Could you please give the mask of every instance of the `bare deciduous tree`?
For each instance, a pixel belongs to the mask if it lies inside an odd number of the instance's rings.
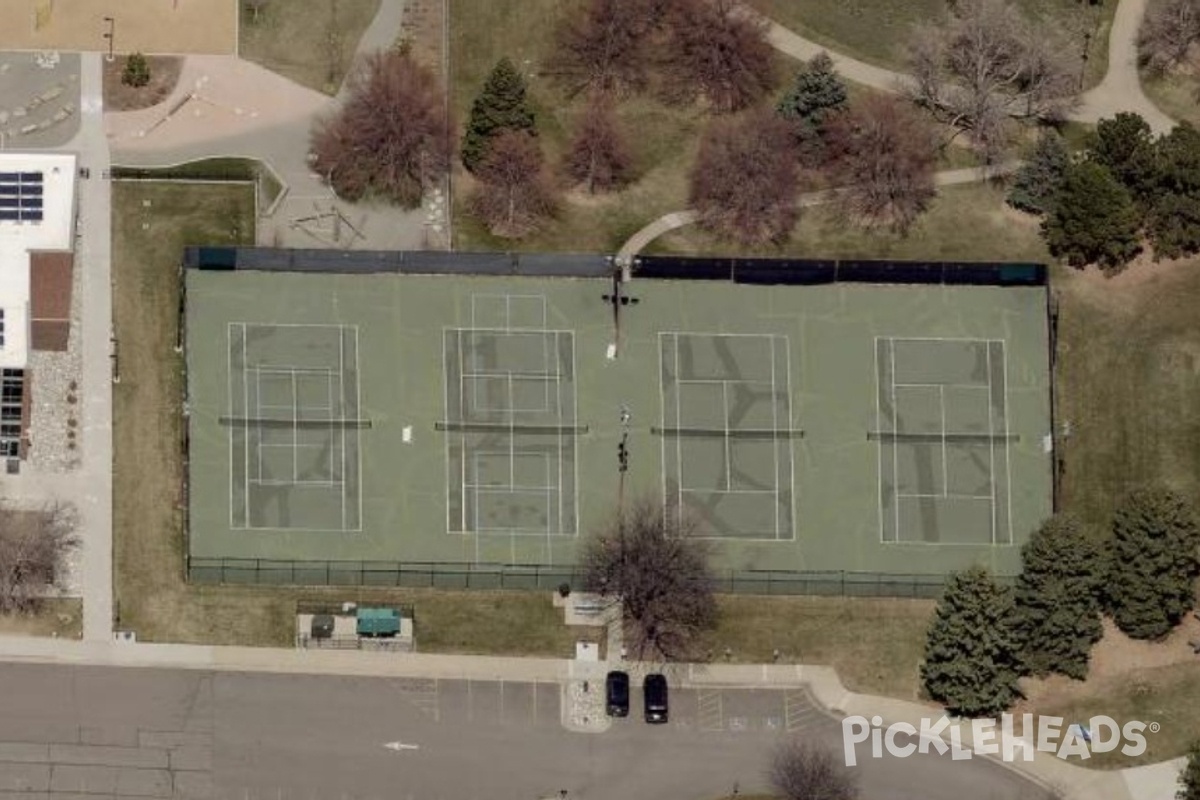
[[[1004,145],[1004,123],[1009,117],[1034,118],[1051,121],[1062,120],[1073,102],[1076,87],[1066,49],[1035,30],[1007,0],[961,0],[954,5],[948,23],[918,27],[909,44],[909,59],[913,80],[911,87],[913,99],[934,111],[952,125],[970,131],[973,141],[989,157],[995,156]]]
[[[348,97],[336,114],[320,119],[314,126],[310,142],[313,169],[330,183],[339,196],[352,201],[373,194],[409,208],[419,206],[425,186],[448,170],[452,144],[442,91],[433,73],[404,52],[388,51],[374,54],[351,76]]]
[[[556,33],[555,49],[547,64],[546,71],[572,95],[588,90],[625,94],[643,90],[648,85],[651,47],[648,41],[662,12],[652,0],[588,0],[587,8],[580,12],[572,9],[560,23]]]
[[[839,199],[854,218],[871,225],[885,225],[904,233],[935,196],[934,171],[937,155],[937,143],[934,131],[920,113],[902,100],[890,96],[872,95],[851,106],[848,112],[832,119],[828,127],[829,148],[833,160],[830,167],[831,178],[840,188]]]
[[[774,753],[769,769],[768,779],[776,793],[784,800],[853,800],[859,796],[856,778],[834,752],[827,748],[797,739],[791,739],[780,743]]]
[[[37,510],[19,510],[0,504],[0,612],[7,613],[18,612],[26,613],[34,611],[47,590],[57,586],[62,577],[64,556],[79,543],[75,533],[76,520],[72,508],[56,504]]]
[[[542,153],[535,138],[527,132],[508,129],[503,131],[490,142],[483,160],[475,172],[480,184],[470,201],[471,209],[487,226],[494,235],[509,238],[519,238],[535,230],[541,221],[555,213],[556,204],[554,191],[545,173]]]
[[[1160,75],[1185,61],[1193,44],[1200,42],[1200,0],[1166,0],[1160,4],[1151,4],[1139,31],[1138,42],[1139,59],[1153,72]]]
[[[797,196],[799,179],[794,140],[789,123],[768,110],[764,109],[739,119],[718,119],[712,123],[702,139],[698,155],[692,170],[689,201],[700,214],[701,225],[719,235],[746,244],[778,243],[787,239],[798,218]]]
[[[607,528],[584,541],[580,560],[586,589],[620,602],[627,631],[632,635],[631,650],[637,658],[658,657],[668,660],[679,660],[695,653],[701,636],[715,627],[718,613],[713,591],[706,541],[696,537],[691,522],[649,498],[636,500],[628,511],[618,512]]]
[[[626,139],[618,126],[613,105],[607,95],[598,92],[593,94],[575,132],[565,163],[567,173],[576,181],[584,184],[589,193],[614,189],[628,182],[631,166],[631,159]]]
[[[766,37],[767,21],[746,11],[738,0],[675,0],[667,8],[664,19],[665,37],[661,50],[662,93],[668,101],[689,103],[702,96],[717,113],[727,113],[747,108],[760,100],[776,86],[775,54]]]

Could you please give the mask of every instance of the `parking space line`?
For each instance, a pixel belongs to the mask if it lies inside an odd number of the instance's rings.
[[[707,689],[697,689],[697,728],[703,731],[720,731],[724,730],[723,697],[721,690]]]
[[[784,691],[784,726],[786,731],[791,732],[799,730],[816,715],[811,703],[807,692],[803,690],[792,689]]]

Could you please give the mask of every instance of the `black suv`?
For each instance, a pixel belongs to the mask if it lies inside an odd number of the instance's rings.
[[[646,675],[643,686],[645,720],[649,723],[666,723],[668,719],[668,685],[664,675],[657,673]]]
[[[630,700],[630,684],[629,675],[622,671],[612,671],[607,674],[606,681],[606,705],[608,716],[623,717],[628,716]]]

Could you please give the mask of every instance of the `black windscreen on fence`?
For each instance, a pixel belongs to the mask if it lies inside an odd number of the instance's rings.
[[[502,253],[425,251],[356,251],[243,247],[187,247],[183,258],[186,268],[209,270],[246,270],[325,273],[378,273],[603,278],[613,275],[613,258],[599,254]],[[640,256],[635,259],[632,271],[634,279],[669,280],[718,280],[750,285],[812,285],[837,283],[986,285],[1007,286],[1043,286],[1048,282],[1046,265],[1029,263],[900,261],[882,260],[737,259],[672,256]]]

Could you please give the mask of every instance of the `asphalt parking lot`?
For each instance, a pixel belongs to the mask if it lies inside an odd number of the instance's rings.
[[[268,800],[540,800],[567,791],[570,800],[702,800],[762,789],[773,747],[789,735],[841,749],[840,723],[812,707],[804,693],[779,689],[672,689],[670,723],[650,726],[641,719],[639,687],[635,686],[631,714],[598,733],[576,733],[562,727],[563,689],[559,684],[313,676],[0,664],[0,681],[9,690],[0,694],[0,799],[145,798]],[[856,770],[864,797],[874,800],[1041,800],[1041,794],[1017,775],[988,760],[951,762],[948,757],[865,760]]]

